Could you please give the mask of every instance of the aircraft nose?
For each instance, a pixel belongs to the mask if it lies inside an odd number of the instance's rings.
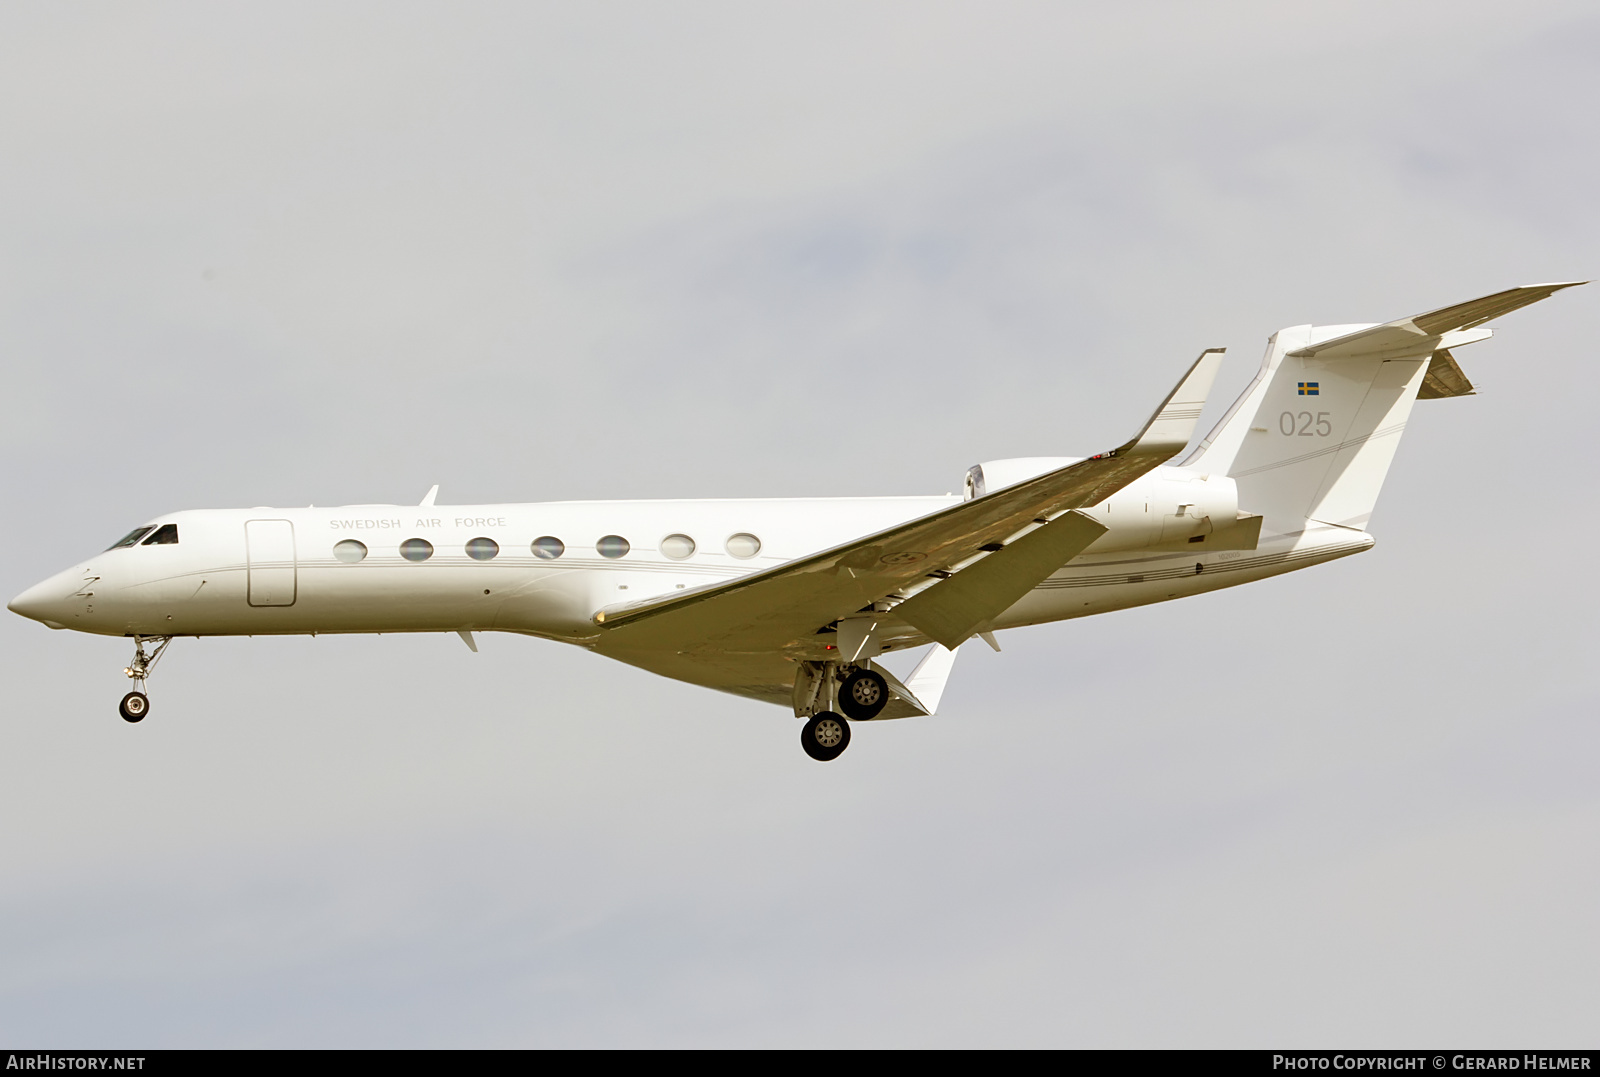
[[[58,580],[52,579],[33,586],[8,602],[8,609],[18,614],[41,622],[54,629],[64,628],[65,609],[67,597]]]

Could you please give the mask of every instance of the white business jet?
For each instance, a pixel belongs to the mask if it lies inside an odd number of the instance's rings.
[[[968,470],[963,497],[611,501],[439,506],[435,488],[416,506],[187,511],[159,517],[130,532],[107,550],[38,584],[8,603],[11,610],[55,628],[134,638],[122,718],[137,723],[150,711],[145,681],[172,640],[180,636],[453,631],[476,651],[473,632],[512,632],[575,644],[664,676],[787,707],[803,720],[802,746],[813,759],[834,760],[850,743],[850,723],[934,714],[960,645],[977,635],[998,650],[994,632],[1184,597],[1304,568],[1371,548],[1366,526],[1414,401],[1474,393],[1451,351],[1492,335],[1482,324],[1583,281],[1521,287],[1399,321],[1374,325],[1295,326],[1274,334],[1256,378],[1212,432],[1180,465],[1166,465],[1187,446],[1223,356],[1220,348],[1203,352],[1135,439],[1089,458],[1030,458],[985,462]],[[933,644],[904,682],[879,664],[884,653]]]

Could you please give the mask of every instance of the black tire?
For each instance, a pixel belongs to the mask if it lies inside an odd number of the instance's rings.
[[[808,756],[818,761],[830,761],[841,755],[848,746],[850,739],[849,723],[840,715],[830,712],[821,712],[806,722],[801,735],[802,746]]]
[[[123,719],[130,723],[136,723],[142,720],[149,712],[149,702],[147,696],[141,692],[133,691],[124,696],[119,705],[119,711]]]
[[[872,720],[883,710],[889,700],[890,692],[886,681],[881,675],[869,669],[859,669],[847,677],[841,688],[839,699],[840,707],[850,719],[860,721]]]

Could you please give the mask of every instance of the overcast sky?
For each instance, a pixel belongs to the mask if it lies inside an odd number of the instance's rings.
[[[981,459],[1100,451],[1130,435],[1201,348],[1231,350],[1204,426],[1243,388],[1271,331],[1290,324],[1389,320],[1512,286],[1600,274],[1600,13],[1583,3],[849,3],[6,5],[0,16],[0,344],[6,599],[170,509],[415,500],[439,482],[441,503],[635,497],[945,493]],[[8,701],[0,721],[0,1041],[31,1046],[530,1046],[575,1045],[1533,1046],[1593,1043],[1600,1003],[1600,807],[1594,576],[1580,553],[1600,522],[1594,488],[1594,286],[1511,315],[1459,358],[1480,396],[1419,404],[1373,520],[1372,553],[1226,593],[1001,635],[1003,654],[965,647],[937,718],[858,727],[850,753],[825,766],[804,757],[793,717],[532,639],[487,635],[473,655],[453,636],[178,640],[154,677],[149,721],[118,720],[128,645],[0,617]]]

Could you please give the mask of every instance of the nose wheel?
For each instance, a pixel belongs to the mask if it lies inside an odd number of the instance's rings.
[[[143,637],[134,635],[136,651],[132,664],[124,669],[124,674],[135,682],[136,689],[124,695],[119,705],[120,716],[129,723],[138,723],[148,714],[150,706],[145,690],[145,683],[154,667],[171,641],[172,637],[160,636]],[[146,654],[146,644],[153,644],[153,650]]]

